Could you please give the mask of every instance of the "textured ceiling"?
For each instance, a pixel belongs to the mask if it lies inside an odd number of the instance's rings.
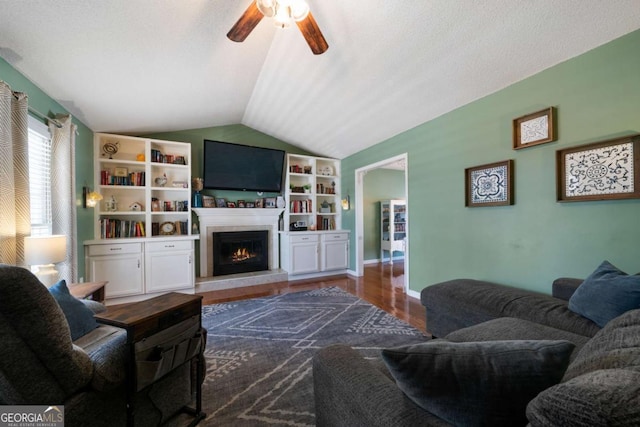
[[[330,46],[324,55],[314,56],[296,27],[278,31],[266,17],[241,45],[227,40],[226,35],[251,0],[0,0],[0,56],[96,132],[144,133],[197,128],[240,123],[320,155],[343,158],[572,57],[640,28],[640,0],[403,0],[308,0],[313,14]]]

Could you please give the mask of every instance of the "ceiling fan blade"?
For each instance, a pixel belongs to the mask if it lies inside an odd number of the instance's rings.
[[[301,21],[296,23],[308,44],[314,54],[318,55],[323,53],[327,50],[329,46],[311,13],[309,13],[306,18]]]
[[[252,0],[249,6],[240,18],[231,29],[226,36],[231,40],[237,42],[243,42],[246,38],[262,19],[264,15],[258,8],[255,1]]]

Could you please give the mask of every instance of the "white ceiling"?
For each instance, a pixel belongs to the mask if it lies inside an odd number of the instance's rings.
[[[249,4],[248,0],[0,0],[0,55],[93,130],[120,133],[143,133],[189,129],[240,123],[320,155],[343,158],[636,29],[640,28],[640,0],[308,0],[313,14],[330,46],[324,55],[313,56],[297,27],[278,31],[266,17],[242,44],[229,41],[225,35]]]

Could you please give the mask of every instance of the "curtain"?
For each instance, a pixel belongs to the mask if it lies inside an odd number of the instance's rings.
[[[52,139],[52,163],[51,174],[52,230],[53,234],[67,235],[67,253],[66,260],[56,266],[60,274],[60,279],[64,279],[69,283],[77,283],[77,263],[78,259],[77,244],[77,229],[75,197],[76,193],[75,178],[75,138],[77,126],[72,123],[72,117],[68,115],[59,115],[55,117],[61,126],[57,126],[49,120],[49,127]]]
[[[24,266],[24,238],[30,234],[30,208],[28,152],[28,107],[26,94],[12,91],[10,87],[4,82],[0,80],[0,262],[12,265]]]

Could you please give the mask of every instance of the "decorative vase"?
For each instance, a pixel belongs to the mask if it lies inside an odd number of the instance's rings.
[[[276,202],[276,207],[279,208],[284,208],[286,204],[284,199],[282,196],[278,196]]]
[[[193,203],[193,207],[196,208],[203,207],[203,199],[202,195],[199,191],[195,191],[194,196]]]

